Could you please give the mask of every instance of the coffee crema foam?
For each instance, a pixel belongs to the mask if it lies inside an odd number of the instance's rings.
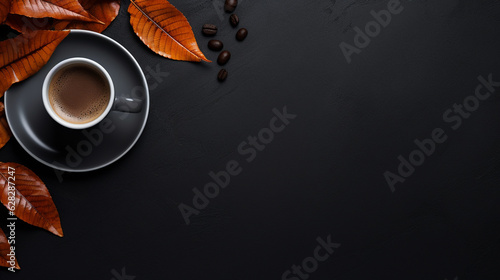
[[[97,70],[89,66],[76,64],[68,66],[58,71],[54,76],[49,86],[49,98],[50,104],[56,114],[64,120],[71,123],[80,124],[91,122],[103,114],[109,104],[110,94],[110,87],[106,78]]]

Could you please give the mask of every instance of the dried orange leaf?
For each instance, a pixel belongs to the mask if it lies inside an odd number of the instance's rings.
[[[59,44],[69,33],[69,31],[36,31],[36,32],[19,35],[15,38],[0,42],[0,97],[3,96],[4,92],[13,84],[29,77],[41,69],[47,63],[55,49]]]
[[[9,14],[5,23],[15,30],[22,34],[40,30],[64,30],[62,29],[56,29],[55,27],[57,23],[62,22],[66,22],[66,25],[69,24],[69,21],[64,21],[56,20],[52,18],[32,18],[20,15],[14,14]]]
[[[97,19],[104,23],[104,24],[95,23],[78,21],[74,21],[68,24],[64,29],[82,29],[89,30],[101,33],[107,28],[116,17],[118,15],[120,7],[120,0],[79,0],[82,6],[93,16]],[[55,29],[61,28],[56,25]]]
[[[94,17],[104,23],[104,24],[82,21],[77,21],[59,20],[51,18],[34,18],[13,14],[9,14],[5,23],[13,29],[21,33],[24,33],[36,30],[55,30],[76,29],[91,30],[100,33],[104,31],[118,15],[120,7],[120,0],[79,0],[80,4]]]
[[[45,229],[58,236],[62,237],[63,233],[58,212],[55,206],[51,196],[45,185],[37,175],[29,169],[17,163],[0,163],[0,201],[8,210],[13,212],[18,218],[32,225]],[[9,196],[15,195],[15,205],[13,210],[11,202],[9,205]],[[11,186],[15,186],[13,193]]]
[[[12,133],[6,119],[4,111],[4,105],[1,101],[0,104],[0,148],[1,148],[8,142],[12,135]]]
[[[198,62],[202,60],[210,62],[204,55],[199,48],[191,27],[188,21],[182,13],[166,0],[132,0],[128,10],[130,14],[130,22],[137,36],[152,50],[159,55],[176,60],[193,61]]]
[[[0,1],[0,24],[4,22],[6,19],[8,14],[9,14],[11,3],[11,1],[7,0],[9,1]]]
[[[102,23],[87,12],[77,0],[12,0],[12,7],[9,13],[27,16],[33,18],[42,18],[49,17],[61,20],[78,20]]]
[[[14,262],[14,267],[18,269],[20,269],[20,267],[15,256],[12,256],[12,261],[10,256],[8,255],[12,253],[11,252],[10,247],[16,245],[14,244],[9,244],[6,236],[2,230],[1,228],[0,230],[0,266],[7,267],[12,267],[12,266],[9,262],[13,261]]]

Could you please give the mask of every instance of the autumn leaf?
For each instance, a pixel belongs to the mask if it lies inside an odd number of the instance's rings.
[[[185,16],[166,0],[132,0],[128,10],[130,14],[130,22],[137,36],[152,50],[159,55],[176,60],[194,61],[198,62],[202,60],[210,62],[201,51],[198,46],[191,27]]]
[[[120,7],[120,0],[79,0],[80,4],[93,16],[105,24],[96,23],[92,22],[78,21],[59,20],[51,18],[45,18],[39,19],[13,14],[8,15],[6,23],[12,28],[20,33],[24,33],[35,30],[55,30],[76,29],[91,30],[100,33],[104,31],[118,15]]]
[[[0,104],[0,148],[1,148],[8,142],[12,135],[12,133],[5,117],[4,109],[4,105],[1,101]]]
[[[8,242],[8,240],[6,236],[2,230],[0,228],[0,266],[7,267],[13,267],[9,264],[11,256],[7,255],[11,253],[10,246],[11,246]],[[15,256],[13,256],[14,266],[15,268],[20,269],[20,267]]]
[[[54,204],[51,196],[45,185],[37,175],[27,168],[17,163],[0,163],[0,202],[12,212],[12,203],[9,205],[9,196],[15,195],[15,208],[13,211],[18,218],[32,225],[45,229],[58,236],[62,237],[63,233],[58,212]],[[9,187],[15,185],[15,189],[13,193]],[[14,173],[9,175],[9,171]]]
[[[37,31],[31,33],[23,34],[11,39],[0,42],[0,97],[3,96],[4,92],[14,83],[24,80],[37,72],[47,63],[55,49],[64,38],[68,35],[70,31]]]
[[[43,18],[48,17],[63,20],[76,20],[102,23],[87,12],[77,0],[12,0],[12,4],[10,13],[15,14],[22,15],[33,18]]]
[[[14,14],[9,14],[5,23],[10,27],[15,30],[22,34],[40,30],[63,30],[69,23],[69,21],[64,21],[56,20],[52,18],[32,18],[20,15]],[[56,24],[62,22],[67,23],[60,29],[55,28]]]
[[[92,15],[99,20],[105,24],[85,22],[71,22],[65,29],[81,29],[90,30],[101,33],[106,29],[117,16],[119,12],[120,8],[120,0],[80,0],[81,5]]]
[[[4,22],[6,20],[7,16],[8,15],[10,10],[11,2],[10,0],[6,1],[1,1],[0,4],[0,24]]]

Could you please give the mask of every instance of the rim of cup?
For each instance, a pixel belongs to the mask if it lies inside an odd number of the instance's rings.
[[[85,129],[93,126],[101,122],[108,114],[110,112],[114,102],[115,96],[114,85],[110,75],[102,65],[90,59],[82,57],[73,57],[62,61],[55,65],[49,72],[45,78],[42,88],[42,97],[44,106],[48,114],[58,123],[68,128],[75,129]],[[106,108],[100,116],[90,122],[82,123],[74,123],[66,121],[57,114],[50,103],[49,96],[49,89],[52,79],[61,69],[74,64],[83,64],[91,67],[98,71],[106,78],[110,92],[109,100]]]

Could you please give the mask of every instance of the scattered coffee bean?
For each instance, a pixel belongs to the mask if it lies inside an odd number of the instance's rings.
[[[224,65],[229,61],[231,57],[231,53],[229,51],[225,50],[226,51],[221,52],[219,56],[218,57],[217,61],[219,65]]]
[[[210,24],[204,24],[202,28],[202,31],[204,35],[209,36],[214,36],[217,32],[218,29],[217,29],[216,25]]]
[[[227,79],[228,74],[227,70],[223,69],[222,68],[219,72],[217,77],[220,82],[222,82]]]
[[[208,43],[208,48],[211,50],[215,51],[219,51],[223,49],[223,43],[219,40],[210,40]]]
[[[230,13],[234,11],[236,9],[238,2],[237,0],[226,0],[225,3],[224,8],[226,12]]]
[[[242,29],[239,29],[236,35],[236,39],[239,41],[243,41],[247,36],[248,34],[248,30],[244,28],[240,28]]]
[[[232,14],[230,17],[230,22],[231,26],[236,27],[239,23],[239,19],[237,15],[236,14]]]

